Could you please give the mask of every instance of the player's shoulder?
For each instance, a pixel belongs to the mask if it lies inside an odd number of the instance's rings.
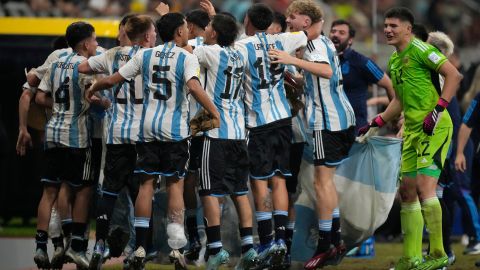
[[[412,52],[416,52],[422,54],[435,48],[432,45],[422,41],[416,38],[415,38],[411,41],[412,47],[411,45],[412,51]]]
[[[63,49],[58,49],[54,51],[50,54],[48,58],[53,61],[57,60],[63,57],[65,57],[72,53],[72,49],[70,48],[61,48]]]
[[[100,46],[97,46],[96,53],[96,55],[102,54],[103,53],[107,51],[108,50]]]

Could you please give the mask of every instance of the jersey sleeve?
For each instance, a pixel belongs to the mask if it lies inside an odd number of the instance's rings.
[[[424,52],[423,51],[420,57],[421,61],[429,68],[437,72],[440,68],[447,60],[447,58],[440,52],[434,47],[428,44],[427,43],[428,47]]]
[[[382,69],[375,63],[370,59],[366,57],[365,56],[360,63],[362,68],[361,67],[363,78],[364,78],[370,83],[376,83],[382,79],[384,75],[384,73]]]
[[[193,54],[197,57],[198,61],[201,66],[206,66],[208,65],[206,47],[208,46],[198,46],[200,47],[196,47],[193,51]]]
[[[312,62],[325,63],[330,64],[330,61],[328,57],[327,45],[323,42],[316,42],[308,41],[307,49],[309,47],[312,47],[308,49],[307,50],[304,56],[305,60]]]
[[[279,37],[284,47],[284,50],[290,54],[292,54],[298,49],[306,46],[308,40],[305,32],[301,31],[302,32],[290,32],[279,34]]]
[[[104,73],[108,72],[108,67],[107,54],[105,53],[104,53],[88,58],[88,64],[93,71],[99,73]]]
[[[479,106],[480,100],[480,94],[477,94],[476,96],[471,102],[463,118],[463,123],[467,125],[468,127],[472,128],[476,126],[479,123],[480,119],[480,110]]]
[[[184,64],[185,68],[184,74],[184,78],[185,82],[187,82],[194,77],[199,78],[200,69],[199,62],[195,56],[193,54],[187,53],[186,56]]]
[[[38,79],[42,80],[45,74],[46,74],[50,67],[53,62],[59,59],[58,53],[56,50],[49,55],[43,64],[35,69],[34,73],[37,77]]]
[[[140,51],[122,67],[118,71],[122,77],[126,80],[130,80],[135,78],[136,76],[140,74],[143,60],[143,56],[145,51]]]
[[[48,93],[52,92],[52,84],[51,75],[52,69],[50,68],[48,68],[44,74],[44,75],[38,87],[38,89],[44,92]]]

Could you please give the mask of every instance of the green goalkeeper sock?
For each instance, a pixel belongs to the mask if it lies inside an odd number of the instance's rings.
[[[417,201],[409,203],[402,203],[401,210],[401,224],[403,236],[403,256],[407,258],[411,258],[415,257],[420,258],[422,257],[421,249],[422,245],[423,220],[420,203]]]
[[[434,257],[442,257],[446,255],[443,245],[442,228],[442,211],[440,203],[437,197],[433,197],[425,200],[421,204],[423,216],[429,233],[430,245],[430,254]]]

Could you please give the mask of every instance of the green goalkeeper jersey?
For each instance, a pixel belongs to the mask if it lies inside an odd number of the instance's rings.
[[[438,71],[443,64],[447,61],[446,57],[431,45],[414,38],[408,45],[406,49],[399,53],[395,51],[390,58],[388,64],[388,70],[397,96],[401,103],[403,109],[405,120],[405,132],[413,132],[422,131],[423,122],[426,115],[434,109],[438,101],[440,94],[432,83],[432,76],[439,76]],[[452,127],[452,122],[447,110],[444,110],[436,128]]]

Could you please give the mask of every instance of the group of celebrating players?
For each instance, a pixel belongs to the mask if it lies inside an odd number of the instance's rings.
[[[168,6],[161,4],[162,15],[155,23],[148,15],[128,15],[121,21],[119,35],[120,46],[107,50],[98,48],[93,26],[84,22],[75,22],[68,26],[65,35],[69,48],[54,51],[42,66],[29,72],[24,89],[35,97],[35,103],[52,109],[52,115],[45,128],[45,145],[46,169],[43,177],[44,189],[38,209],[35,261],[39,268],[60,269],[66,260],[72,260],[79,268],[100,269],[103,262],[111,256],[108,237],[111,218],[119,192],[137,179],[138,193],[135,199],[135,250],[125,259],[129,269],[143,269],[148,256],[154,185],[160,175],[166,180],[167,200],[167,233],[171,260],[178,269],[186,269],[185,258],[197,260],[201,246],[196,226],[196,189],[203,205],[207,240],[207,269],[216,269],[229,261],[229,254],[222,246],[220,230],[222,197],[230,195],[237,211],[242,255],[234,269],[288,268],[295,218],[293,203],[304,145],[308,142],[313,150],[314,177],[319,238],[315,255],[303,265],[308,270],[338,264],[347,252],[341,239],[340,214],[333,176],[336,168],[346,158],[356,136],[354,112],[343,89],[341,68],[334,44],[321,33],[324,21],[321,8],[311,0],[293,0],[286,12],[288,31],[276,26],[274,12],[265,4],[254,4],[247,12],[244,22],[245,35],[238,37],[239,28],[234,17],[227,13],[216,14],[209,0],[201,0],[202,10],[194,10],[188,14],[168,13]],[[449,145],[451,122],[444,111],[460,80],[459,74],[437,49],[411,36],[413,16],[406,8],[393,8],[386,13],[385,32],[388,43],[396,48],[388,66],[396,94],[386,111],[358,131],[361,135],[393,118],[403,110],[405,114],[405,128],[402,170],[402,222],[407,248],[396,269],[437,269],[444,265],[446,256],[441,245],[441,210],[435,195],[435,185]],[[91,147],[92,126],[89,114],[98,110],[106,112],[103,135],[106,151],[101,192],[96,205],[96,243],[90,261],[86,256],[86,237],[90,201],[96,185]],[[55,249],[51,262],[47,254],[48,229],[51,210],[55,204],[61,219],[63,235],[54,239]],[[423,219],[430,230],[430,257],[420,262],[416,248]],[[247,196],[249,179],[254,202],[259,244],[254,249],[253,232],[253,211]],[[435,91],[427,70],[438,72],[444,77],[443,93]],[[155,46],[159,34],[162,45]],[[183,225],[187,223],[188,241]]]

